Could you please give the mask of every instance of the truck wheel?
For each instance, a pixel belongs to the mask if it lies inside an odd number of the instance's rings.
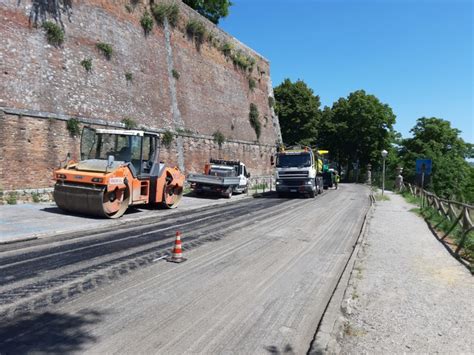
[[[311,191],[309,194],[310,199],[311,198],[314,198],[316,194],[315,195],[315,191]]]

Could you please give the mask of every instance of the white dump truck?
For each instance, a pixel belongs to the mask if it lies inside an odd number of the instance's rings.
[[[239,161],[235,161],[215,159],[211,159],[209,164],[205,164],[204,174],[197,174],[193,173],[188,175],[187,180],[191,187],[197,195],[209,193],[219,194],[227,198],[230,198],[234,192],[247,192],[248,188],[250,174],[247,170],[245,164]]]

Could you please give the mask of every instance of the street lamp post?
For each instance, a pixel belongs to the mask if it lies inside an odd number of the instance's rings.
[[[383,160],[383,164],[382,181],[382,196],[384,195],[385,185],[385,162],[388,152],[386,150],[382,150],[381,153]]]

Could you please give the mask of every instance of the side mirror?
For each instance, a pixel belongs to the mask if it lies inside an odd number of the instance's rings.
[[[270,157],[270,160],[271,166],[275,165],[275,159],[273,155]]]
[[[247,173],[246,176],[248,178],[250,178],[251,174],[249,173]]]

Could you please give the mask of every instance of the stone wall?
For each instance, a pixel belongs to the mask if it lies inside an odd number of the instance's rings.
[[[182,133],[164,153],[162,158],[171,164],[177,164],[187,172],[199,171],[210,156],[239,159],[247,163],[255,176],[270,173],[269,157],[273,148],[281,139],[278,121],[268,99],[272,95],[269,62],[264,58],[215,26],[179,1],[179,20],[176,26],[155,23],[152,32],[146,36],[140,24],[140,19],[149,7],[149,1],[65,1],[5,0],[0,3],[0,113],[0,188],[6,190],[45,187],[51,186],[51,171],[69,152],[78,154],[79,140],[71,136],[67,130],[65,121],[73,117],[84,123],[122,127],[121,120],[132,119],[141,127],[154,131],[168,130]],[[44,20],[51,20],[64,28],[64,42],[58,47],[49,44],[41,25]],[[220,49],[226,43],[231,43],[234,52],[256,60],[251,69],[242,69]],[[186,27],[191,18],[204,23],[207,33],[202,45],[187,34]],[[249,121],[249,109],[251,102],[257,106],[262,129],[259,140]],[[111,59],[107,60],[97,47],[98,42],[111,44],[113,51]],[[220,149],[213,141],[212,134],[217,131],[223,132],[227,142]],[[32,3],[41,4],[58,3],[60,7],[56,13],[49,8],[34,7]],[[81,63],[85,59],[91,59],[92,68],[89,73]],[[248,86],[250,78],[257,84],[253,90]]]

